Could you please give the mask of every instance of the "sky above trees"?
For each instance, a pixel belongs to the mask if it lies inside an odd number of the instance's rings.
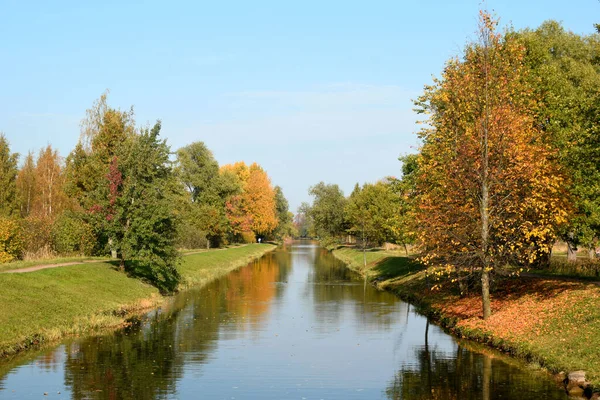
[[[134,103],[137,122],[162,120],[162,134],[174,150],[193,141],[204,141],[221,165],[241,160],[260,163],[270,174],[274,183],[281,186],[293,210],[308,197],[307,189],[317,179],[337,183],[348,195],[356,182],[372,182],[386,175],[400,175],[399,155],[415,152],[417,127],[411,99],[415,99],[434,75],[439,76],[447,58],[459,54],[476,29],[480,0],[456,2],[342,1],[266,2],[116,2],[3,2],[2,38],[0,72],[0,131],[4,131],[12,149],[22,155],[50,143],[65,157],[79,140],[79,124],[87,108],[106,89],[111,90],[111,104],[126,109]],[[561,1],[495,1],[483,5],[500,16],[501,26],[512,24],[515,28],[536,27],[549,18],[562,21],[564,27],[577,33],[591,33],[600,11],[600,2],[595,0]]]

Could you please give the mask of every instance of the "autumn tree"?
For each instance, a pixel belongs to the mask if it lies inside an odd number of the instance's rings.
[[[81,125],[82,129],[79,143],[67,158],[65,175],[66,185],[65,189],[68,196],[76,201],[80,217],[92,226],[96,236],[98,246],[97,250],[102,253],[107,246],[113,257],[117,258],[117,250],[114,243],[115,238],[110,236],[110,230],[107,229],[105,215],[97,211],[106,207],[109,200],[109,182],[107,182],[111,164],[120,164],[123,151],[128,148],[136,133],[133,110],[123,111],[109,107],[107,100],[107,93],[104,93],[87,112]]]
[[[21,257],[23,249],[23,244],[22,231],[18,219],[19,215],[18,188],[17,183],[18,169],[17,165],[18,161],[18,153],[11,153],[9,144],[4,134],[0,133],[0,263],[9,262]]]
[[[49,145],[40,151],[35,167],[35,174],[36,196],[32,197],[35,199],[33,203],[32,212],[37,215],[47,218],[53,218],[61,213],[65,207],[67,199],[64,193],[64,174],[62,160],[57,151]]]
[[[26,157],[24,163],[17,176],[17,190],[22,218],[31,214],[37,192],[36,177],[36,166],[33,154],[30,150]]]
[[[17,200],[17,185],[16,183],[18,171],[17,162],[18,164],[18,154],[10,152],[9,144],[3,133],[0,133],[0,216],[10,217],[18,215],[19,207]]]
[[[252,229],[257,236],[265,236],[270,234],[277,226],[276,205],[275,192],[266,171],[255,162],[249,168],[249,176],[244,189],[244,198],[247,203],[249,212],[252,217]]]
[[[252,230],[253,217],[249,211],[245,196],[243,195],[245,186],[249,175],[248,166],[242,162],[236,162],[238,163],[225,165],[220,168],[220,175],[225,182],[229,182],[230,187],[237,187],[237,190],[232,191],[226,199],[225,203],[226,215],[228,220],[230,232],[229,231],[230,238],[234,241],[254,242],[255,236]]]
[[[480,20],[479,41],[467,45],[462,60],[454,59],[448,62],[440,79],[425,89],[425,94],[416,102],[421,112],[429,114],[428,126],[419,133],[423,143],[418,161],[417,186],[419,204],[415,215],[424,252],[422,262],[452,276],[460,281],[474,273],[480,277],[484,319],[491,315],[490,296],[490,275],[508,265],[528,265],[547,252],[560,224],[564,223],[567,215],[564,206],[563,177],[552,161],[553,152],[535,124],[533,90],[527,78],[527,69],[524,64],[525,48],[510,35],[502,36],[496,33],[497,22],[482,11]]]
[[[221,173],[225,176],[230,176],[229,180],[235,179],[239,184],[241,192],[231,195],[226,202],[227,215],[230,223],[233,236],[239,238],[244,235],[249,242],[249,233],[255,236],[267,236],[277,227],[275,193],[267,174],[256,162],[248,166],[243,162],[222,166]]]
[[[73,198],[77,199],[83,209],[88,210],[98,203],[98,190],[102,191],[108,169],[115,156],[119,156],[122,147],[126,147],[129,140],[134,136],[136,131],[133,110],[123,111],[110,107],[107,102],[107,93],[104,93],[94,104],[91,108],[86,111],[86,115],[81,124],[81,135],[80,140],[67,159],[66,177],[68,194]]]

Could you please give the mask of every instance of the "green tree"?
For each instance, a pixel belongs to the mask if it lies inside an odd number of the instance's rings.
[[[24,218],[30,215],[32,211],[34,202],[37,194],[36,175],[36,164],[31,150],[26,157],[24,163],[17,176],[17,189],[21,213],[21,216]]]
[[[314,230],[312,222],[310,215],[310,211],[311,207],[309,203],[303,201],[298,208],[296,215],[294,217],[294,223],[295,229],[299,237],[305,238],[314,235]]]
[[[350,226],[348,231],[359,238],[362,242],[364,266],[366,267],[366,249],[370,244],[380,245],[387,241],[391,242],[396,240],[399,235],[400,207],[400,196],[393,192],[390,182],[378,182],[374,184],[364,184],[361,188],[357,184],[348,199],[345,210],[347,220]]]
[[[328,245],[337,242],[339,238],[346,231],[346,226],[344,216],[344,211],[346,203],[346,199],[342,191],[337,184],[327,184],[321,182],[309,188],[309,194],[314,197],[312,206],[310,208],[309,214],[312,224],[314,232],[324,244]]]
[[[569,260],[575,260],[577,247],[581,246],[592,249],[600,234],[600,159],[598,135],[598,118],[600,114],[600,35],[596,33],[585,37],[565,30],[557,21],[546,21],[538,29],[527,29],[509,35],[515,35],[525,46],[527,50],[524,61],[529,69],[530,80],[535,91],[537,119],[536,123],[539,128],[558,150],[557,158],[567,173],[570,179],[566,182],[574,212],[562,232],[562,238],[569,244]]]
[[[212,153],[203,142],[196,142],[177,150],[177,175],[183,184],[188,194],[188,201],[184,201],[182,216],[184,220],[182,227],[185,234],[190,234],[194,229],[205,236],[205,242],[207,247],[212,243],[215,247],[224,241],[229,228],[225,210],[225,201],[231,190],[229,183],[219,172],[219,166]]]
[[[293,224],[293,214],[289,210],[289,204],[283,193],[283,192],[280,186],[275,186],[274,190],[275,194],[275,204],[277,220],[277,227],[274,232],[274,235],[276,239],[280,240],[297,235],[296,229]]]
[[[148,279],[160,289],[166,292],[175,291],[180,277],[176,267],[178,255],[175,245],[177,229],[177,220],[172,206],[175,198],[180,195],[176,178],[169,157],[170,150],[165,141],[159,139],[161,125],[158,121],[152,129],[144,129],[132,139],[129,147],[120,158],[114,157],[107,179],[109,187],[109,203],[104,209],[105,217],[109,223],[108,228],[111,232],[110,236],[115,238],[115,243],[122,265],[130,272]]]
[[[10,217],[13,216],[18,216],[19,210],[19,206],[17,192],[17,179],[18,169],[17,165],[19,156],[16,152],[11,154],[9,144],[4,134],[0,132],[0,216]]]

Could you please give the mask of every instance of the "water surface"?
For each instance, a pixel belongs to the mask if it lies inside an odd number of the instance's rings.
[[[53,349],[24,359],[18,364],[0,364],[0,399],[169,399],[205,398],[210,399],[553,399],[566,399],[565,395],[548,375],[527,369],[502,357],[481,354],[460,343],[392,295],[371,288],[325,251],[308,242],[296,242],[291,246],[267,255],[200,290],[192,290],[174,297],[166,307],[151,313],[131,327],[113,334],[68,341]]]

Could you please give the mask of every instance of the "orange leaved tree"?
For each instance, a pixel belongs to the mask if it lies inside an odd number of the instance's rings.
[[[429,114],[428,126],[419,132],[423,142],[418,162],[417,186],[418,202],[416,217],[419,238],[424,250],[422,261],[435,270],[438,275],[447,275],[463,284],[474,276],[480,276],[484,319],[491,315],[490,280],[493,273],[507,266],[523,266],[531,263],[548,251],[556,236],[556,227],[566,221],[565,197],[561,190],[564,179],[553,162],[553,150],[544,143],[544,138],[535,125],[535,101],[526,77],[527,70],[523,64],[525,48],[510,35],[500,36],[495,31],[498,22],[482,11],[478,41],[467,46],[463,58],[449,61],[440,79],[427,88],[417,102],[421,112]]]
[[[253,233],[257,236],[266,236],[272,233],[278,225],[276,210],[275,192],[273,188],[269,177],[262,167],[255,162],[248,167],[243,161],[221,167],[221,174],[234,174],[237,178],[241,187],[241,193],[231,196],[226,203],[227,215],[234,236],[239,238],[242,234]]]

